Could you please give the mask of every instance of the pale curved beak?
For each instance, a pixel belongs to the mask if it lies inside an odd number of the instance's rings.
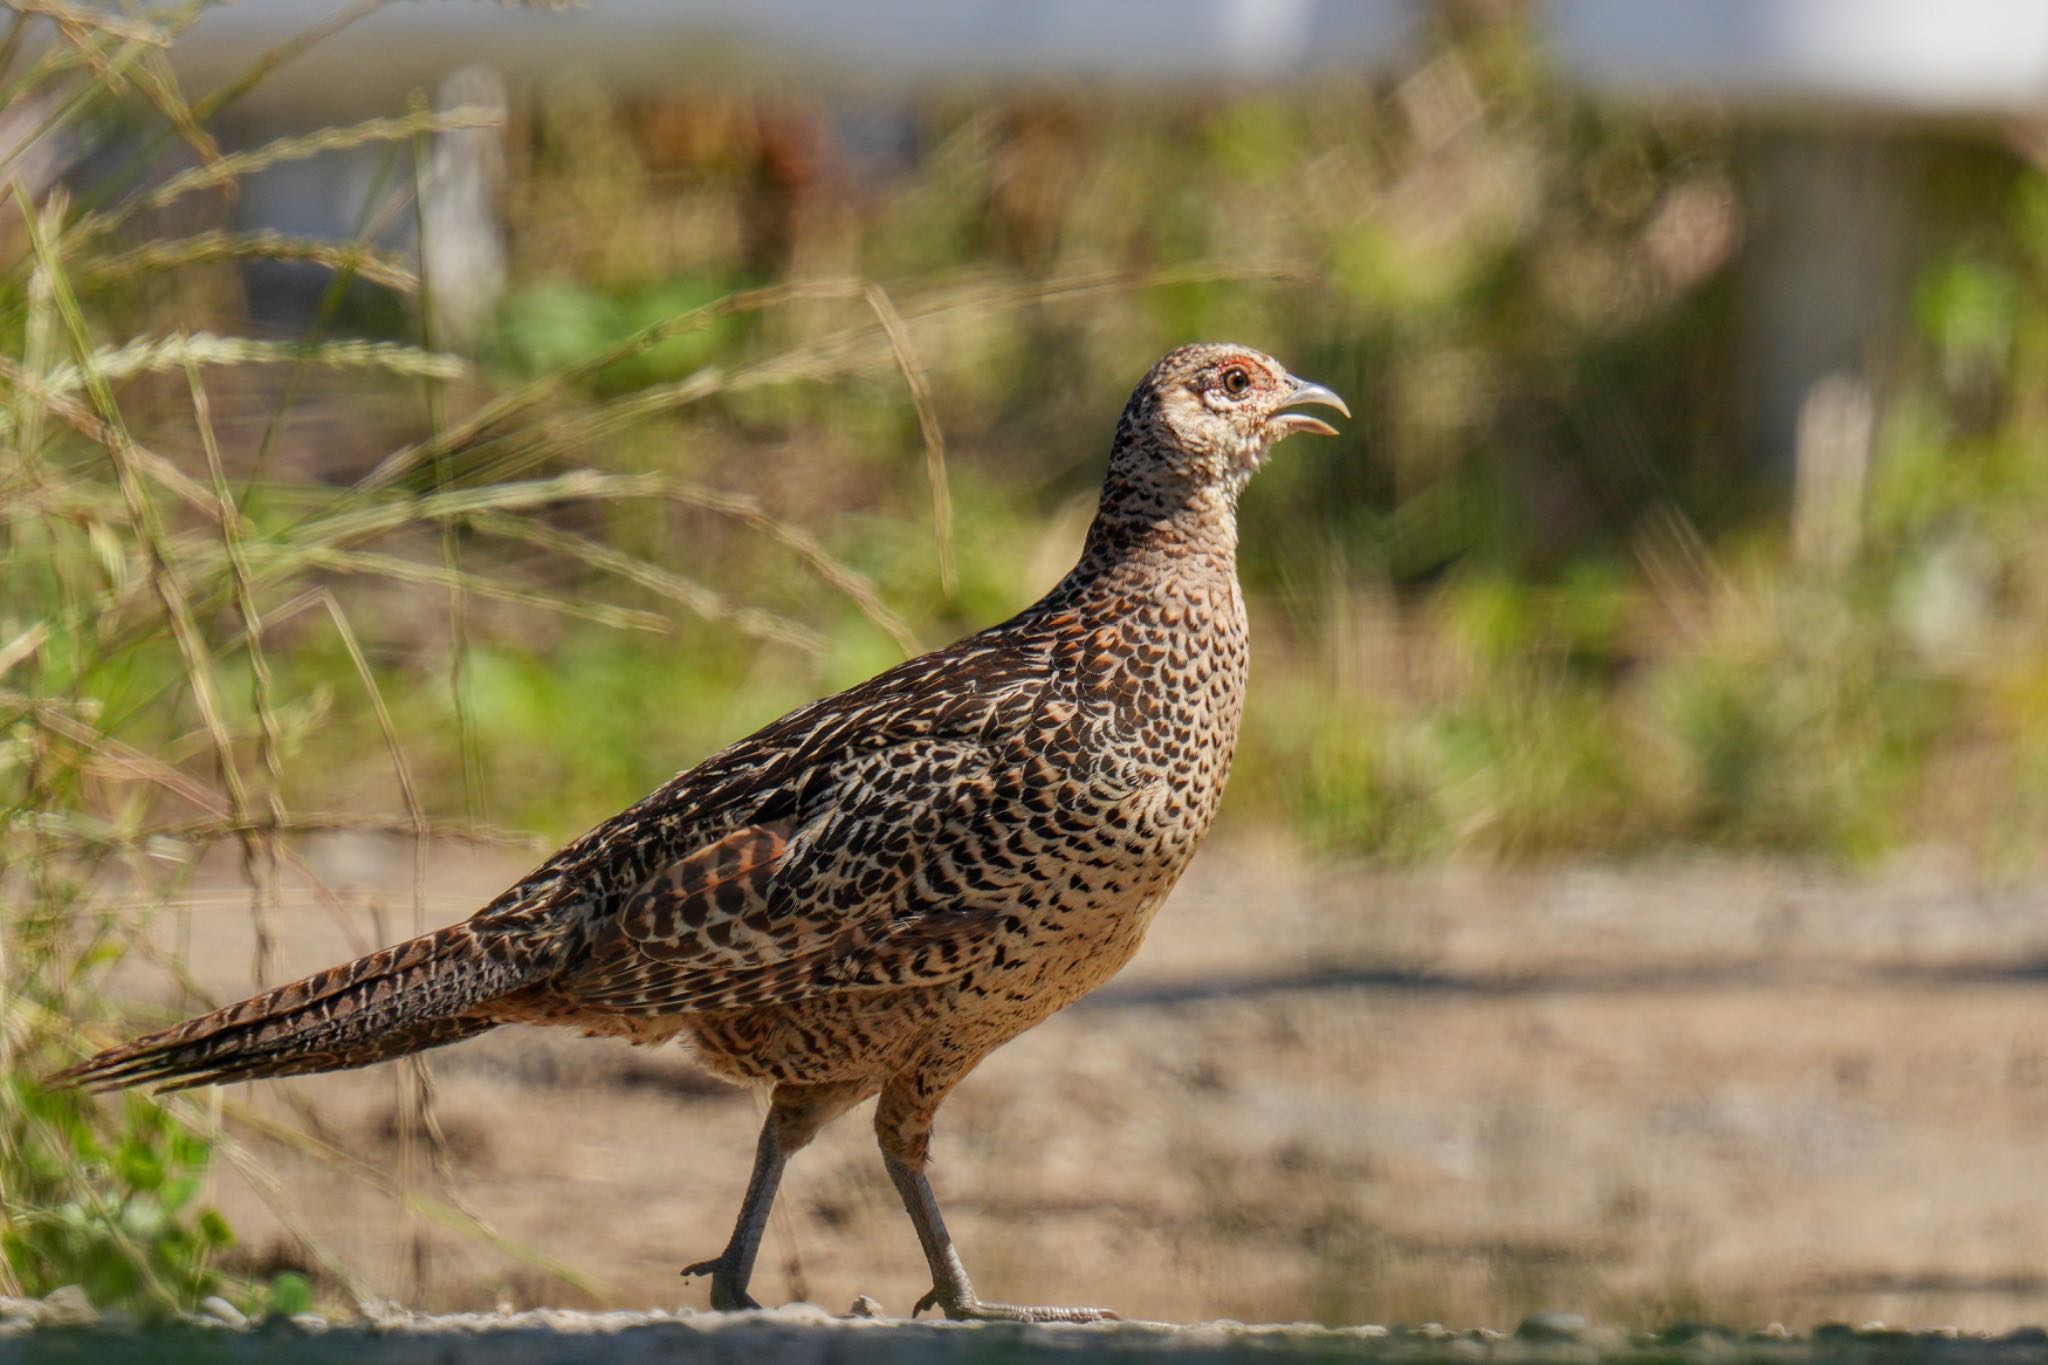
[[[1329,436],[1338,435],[1337,429],[1318,417],[1285,410],[1303,405],[1319,405],[1332,408],[1346,418],[1352,416],[1343,399],[1328,387],[1290,375],[1294,387],[1290,396],[1268,423],[1281,436],[1302,433]]]

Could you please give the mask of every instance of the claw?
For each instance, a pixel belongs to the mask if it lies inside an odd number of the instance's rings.
[[[1118,1314],[1110,1310],[1090,1307],[1026,1306],[984,1302],[973,1298],[955,1302],[941,1300],[939,1288],[934,1287],[917,1302],[912,1312],[913,1319],[927,1308],[939,1307],[948,1320],[963,1321],[1056,1322],[1082,1323],[1121,1320]]]
[[[684,1277],[711,1276],[710,1301],[714,1310],[723,1312],[760,1309],[761,1305],[741,1287],[734,1283],[721,1258],[693,1264],[679,1272]]]

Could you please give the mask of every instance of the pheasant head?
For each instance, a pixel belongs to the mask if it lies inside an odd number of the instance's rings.
[[[1211,515],[1234,512],[1236,498],[1279,440],[1294,433],[1337,435],[1331,424],[1298,408],[1317,404],[1350,416],[1344,401],[1330,389],[1295,376],[1273,358],[1249,347],[1226,342],[1182,346],[1163,357],[1136,387],[1121,417],[1111,457],[1104,511],[1120,511],[1147,519],[1195,510]]]

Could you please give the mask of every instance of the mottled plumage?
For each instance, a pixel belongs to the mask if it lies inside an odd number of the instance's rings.
[[[934,1112],[946,1094],[989,1052],[1108,979],[1126,963],[1213,819],[1227,777],[1241,717],[1248,659],[1245,612],[1235,573],[1237,497],[1278,438],[1332,429],[1291,407],[1342,402],[1246,347],[1204,344],[1169,353],[1136,389],[1118,424],[1102,499],[1079,563],[1046,597],[1011,620],[804,707],[720,752],[571,843],[467,921],[99,1054],[63,1076],[100,1087],[164,1081],[168,1088],[353,1067],[448,1043],[508,1022],[559,1024],[651,1042],[681,1035],[714,1072],[776,1086],[754,1173],[730,1246],[690,1272],[711,1274],[714,1304],[740,1307],[783,1161],[841,1111],[879,1092],[876,1133],[934,1272],[933,1302],[955,1317],[1097,1317],[1098,1309],[1022,1309],[979,1302],[953,1251],[923,1172]]]

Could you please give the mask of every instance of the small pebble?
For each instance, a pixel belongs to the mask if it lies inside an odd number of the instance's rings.
[[[821,1306],[806,1301],[796,1300],[764,1311],[761,1316],[788,1322],[820,1323],[834,1321],[833,1316]]]
[[[53,1290],[43,1298],[37,1321],[43,1326],[83,1326],[95,1324],[100,1316],[80,1286],[69,1285]]]
[[[883,1315],[881,1305],[873,1298],[865,1294],[857,1294],[849,1310],[849,1316],[864,1319],[880,1319]]]
[[[248,1327],[248,1317],[226,1299],[219,1296],[209,1296],[201,1301],[198,1308],[202,1314],[209,1316],[232,1328],[239,1329]]]
[[[1579,1313],[1551,1311],[1533,1314],[1524,1318],[1516,1329],[1515,1335],[1524,1340],[1547,1341],[1574,1340],[1584,1335],[1588,1327],[1588,1320]]]
[[[327,1319],[316,1313],[302,1313],[292,1315],[289,1320],[292,1326],[305,1334],[320,1334],[329,1330],[330,1325]]]

